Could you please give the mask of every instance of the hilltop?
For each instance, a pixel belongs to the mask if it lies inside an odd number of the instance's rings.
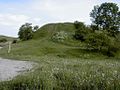
[[[54,35],[56,32],[63,31],[64,31],[71,34],[71,35],[74,34],[75,30],[74,24],[69,22],[65,22],[67,23],[55,23],[47,24],[43,26],[39,29],[37,29],[39,30],[35,32],[34,37],[35,39],[38,38],[36,39],[41,38],[46,38],[44,37],[48,38],[51,38],[53,34]]]

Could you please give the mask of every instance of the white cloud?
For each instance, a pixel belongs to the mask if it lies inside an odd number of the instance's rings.
[[[24,15],[20,15],[8,14],[0,14],[0,26],[3,26],[1,25],[6,26],[11,26],[15,27],[18,26],[23,23],[29,21],[30,17]]]
[[[33,7],[31,8],[37,12],[42,13],[43,13],[47,14],[49,18],[50,17],[52,20],[50,21],[72,21],[79,20],[87,23],[88,25],[90,22],[89,14],[93,7],[96,2],[96,0],[83,0],[85,1],[81,0],[56,0],[57,1],[51,0],[43,0],[45,1],[36,0],[31,6]]]
[[[29,22],[30,19],[31,18],[25,15],[12,14],[6,13],[8,14],[0,14],[0,34],[12,36],[17,36],[18,31],[20,26],[26,22]]]
[[[112,2],[118,3],[119,7],[120,7],[120,5],[119,0],[118,1],[116,0],[25,0],[25,1],[17,3],[7,3],[3,4],[0,3],[1,14],[0,15],[0,34],[2,33],[5,34],[5,33],[7,34],[16,36],[20,26],[25,23],[28,22],[33,23],[33,25],[37,24],[38,25],[43,25],[47,23],[62,22],[72,22],[76,20],[77,20],[87,23],[85,24],[90,24],[90,19],[89,14],[92,9],[93,9],[94,5],[96,5],[100,4],[104,2]],[[11,34],[7,32],[9,32],[11,31],[11,29],[13,33]],[[4,33],[3,33],[3,29],[4,29]],[[3,9],[4,8],[6,9]]]

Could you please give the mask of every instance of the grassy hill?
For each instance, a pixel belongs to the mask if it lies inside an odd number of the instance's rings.
[[[24,57],[31,56],[31,59],[33,56],[37,57],[35,56],[41,56],[46,55],[58,57],[71,58],[94,58],[92,57],[97,58],[105,57],[107,56],[105,56],[98,52],[99,53],[93,52],[91,52],[84,50],[85,46],[85,43],[74,39],[73,36],[75,31],[75,27],[74,27],[73,23],[57,23],[53,24],[49,24],[42,26],[39,30],[35,32],[33,40],[28,41],[20,42],[12,46],[12,50],[11,55],[19,56],[19,55]],[[53,37],[55,33],[60,32],[60,31],[64,31],[68,35],[68,39],[61,42],[55,41],[51,38]],[[4,48],[2,53],[0,53],[0,54],[8,56],[5,52],[6,52],[7,48],[6,47],[6,51]],[[101,57],[98,57],[99,56]]]
[[[17,38],[11,37],[0,35],[0,39],[4,39],[3,38],[7,40],[8,41],[12,41]]]
[[[0,46],[6,46],[8,41],[12,41],[17,39],[18,38],[11,37],[0,35],[0,40],[5,39],[7,41],[5,42],[0,42]]]
[[[48,38],[52,38],[50,37],[55,33],[60,31],[64,31],[71,34],[74,34],[75,28],[73,24],[74,23],[55,23],[51,24],[48,24],[43,26],[34,34],[34,38],[44,38],[42,37],[46,38],[44,37]]]
[[[16,88],[15,90],[19,90],[24,89],[24,90],[33,88],[36,90],[88,90],[119,90],[120,88],[120,76],[119,78],[120,72],[120,63],[119,58],[120,60],[120,56],[118,53],[117,57],[111,58],[107,57],[107,56],[102,54],[99,52],[91,52],[85,49],[85,43],[75,40],[73,37],[75,30],[73,23],[58,23],[54,24],[48,24],[43,26],[34,34],[34,38],[31,40],[17,43],[12,45],[12,48],[11,53],[8,54],[7,51],[8,47],[6,47],[0,50],[0,56],[2,57],[14,59],[19,60],[27,60],[35,62],[39,63],[38,64],[33,70],[29,72],[24,75],[16,77],[14,80],[0,83],[0,89],[3,90],[14,90],[14,88]],[[62,42],[52,40],[53,35],[56,33],[61,31],[65,31],[63,32],[67,33],[68,37],[67,39],[62,41]]]

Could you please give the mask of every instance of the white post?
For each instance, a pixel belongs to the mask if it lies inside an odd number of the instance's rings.
[[[9,43],[8,49],[8,53],[12,52],[11,51],[11,42],[7,42]]]

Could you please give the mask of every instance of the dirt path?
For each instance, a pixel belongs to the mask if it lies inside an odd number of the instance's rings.
[[[19,61],[4,59],[0,58],[0,81],[3,81],[10,80],[16,76],[24,72],[33,68],[33,63],[32,63],[28,61]]]

